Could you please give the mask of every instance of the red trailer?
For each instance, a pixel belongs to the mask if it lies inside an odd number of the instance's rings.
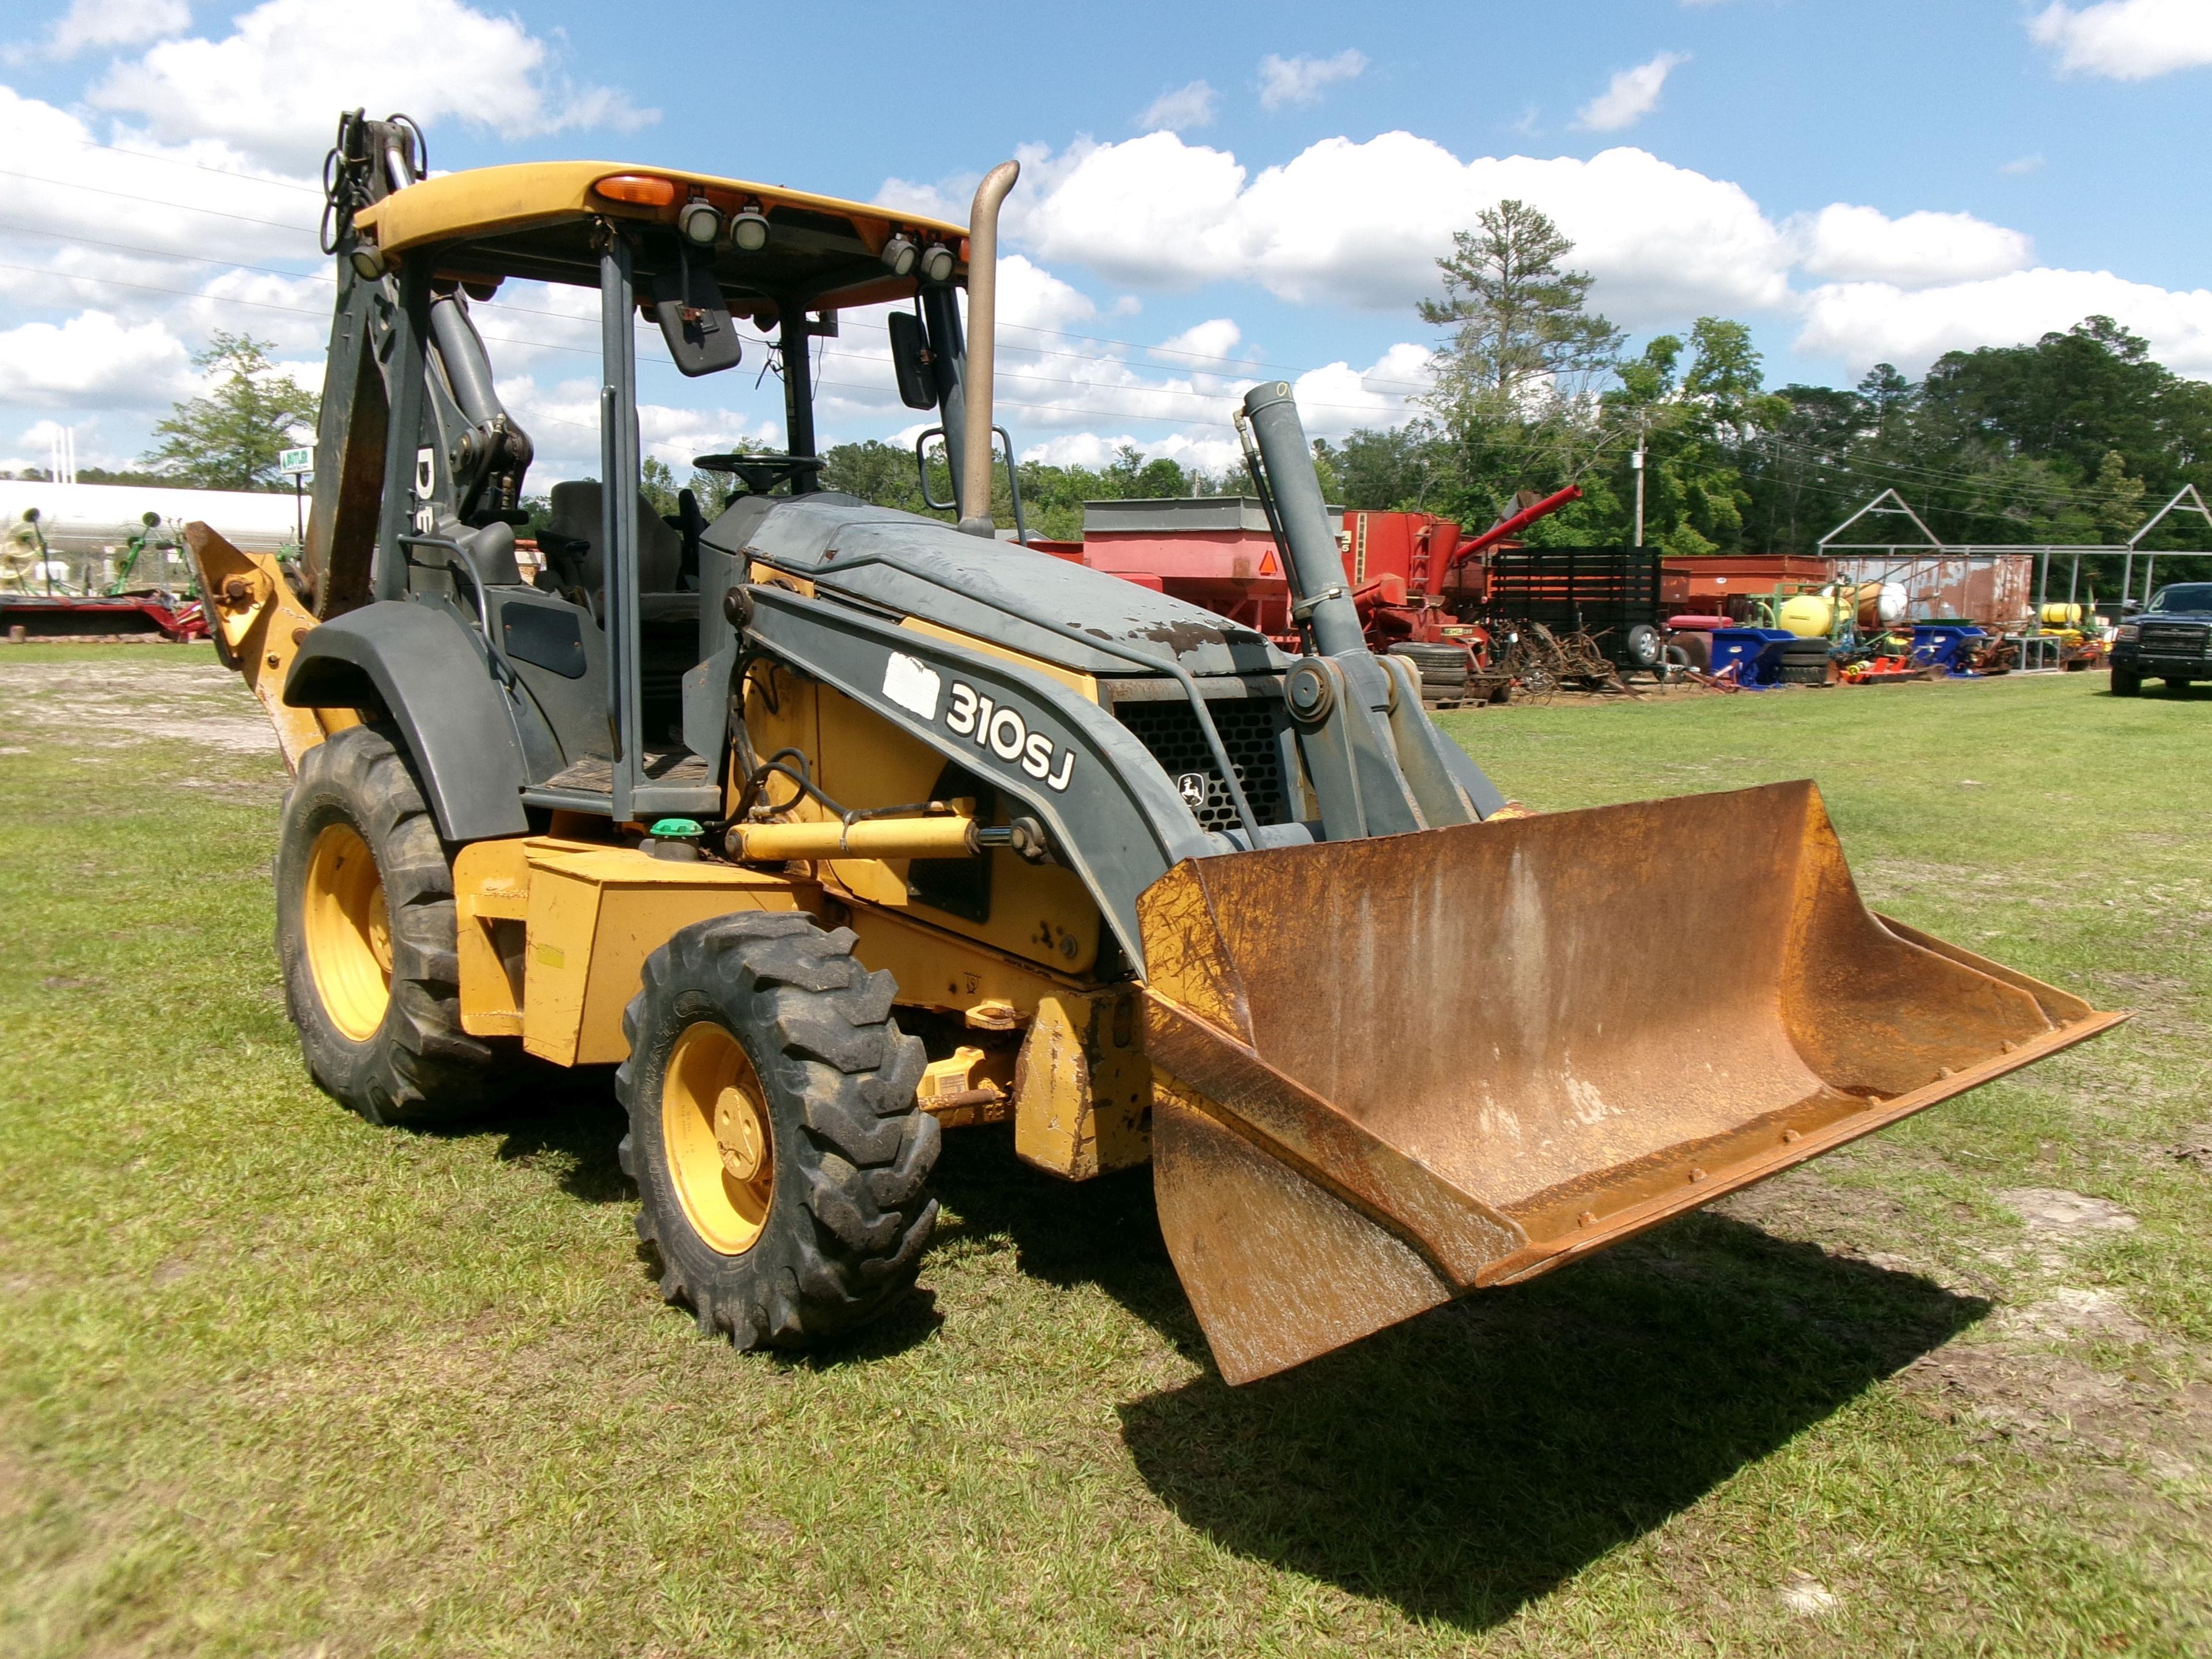
[[[1079,560],[1089,566],[1198,605],[1276,639],[1291,635],[1289,584],[1261,503],[1255,498],[1223,496],[1100,501],[1087,502]]]
[[[181,643],[207,638],[209,630],[201,603],[166,593],[112,595],[67,595],[0,591],[0,634],[43,641],[141,635]]]
[[[1424,512],[1328,509],[1342,516],[1339,540],[1347,578],[1373,649],[1398,649],[1419,661],[1425,678],[1460,684],[1485,665],[1489,636],[1479,623],[1487,596],[1482,554],[1582,494],[1572,485],[1540,501],[1526,495],[1519,510],[1474,538],[1463,539],[1458,522]],[[1203,606],[1297,650],[1289,586],[1262,502],[1256,498],[1222,496],[1097,501],[1086,503],[1084,537],[1080,544],[1036,541],[1036,547]]]

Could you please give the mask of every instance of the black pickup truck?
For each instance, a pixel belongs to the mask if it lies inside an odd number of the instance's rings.
[[[2111,653],[2111,690],[2115,696],[2137,696],[2146,678],[2162,678],[2170,687],[2179,687],[2197,679],[2212,680],[2212,581],[2172,584],[2156,592],[2146,609],[2117,628]]]

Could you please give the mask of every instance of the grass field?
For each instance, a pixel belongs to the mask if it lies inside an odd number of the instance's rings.
[[[1073,1188],[1018,1165],[1003,1135],[955,1132],[939,1170],[945,1217],[911,1304],[854,1346],[807,1360],[732,1354],[661,1304],[635,1249],[609,1078],[592,1073],[524,1112],[437,1133],[376,1130],[341,1111],[304,1078],[279,1000],[267,870],[283,775],[249,699],[197,651],[24,647],[0,650],[0,1651],[10,1655],[1312,1654],[2185,1654],[2212,1644],[2212,1091],[2204,1066],[2212,979],[2212,696],[2112,700],[2100,676],[1482,712],[1447,721],[1513,794],[1547,809],[1815,775],[1869,896],[1901,917],[2139,1017],[2110,1036],[1576,1267],[1441,1310],[1281,1377],[1232,1393],[1214,1375],[1161,1245],[1143,1172]]]

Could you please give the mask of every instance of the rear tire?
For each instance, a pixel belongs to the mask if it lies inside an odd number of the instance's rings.
[[[2139,671],[2115,666],[2111,671],[2111,692],[2114,696],[2130,697],[2140,696],[2143,677]]]
[[[276,867],[277,943],[289,1011],[311,1074],[323,1088],[372,1123],[420,1121],[487,1105],[507,1092],[520,1056],[513,1045],[470,1036],[460,1028],[454,884],[443,843],[411,768],[393,736],[379,728],[352,726],[307,750],[283,807]]]
[[[639,1237],[658,1256],[663,1299],[689,1304],[703,1334],[726,1333],[736,1347],[802,1347],[870,1320],[912,1285],[939,1212],[925,1185],[940,1147],[940,1126],[915,1102],[926,1060],[922,1044],[891,1022],[892,975],[866,971],[853,956],[850,930],[825,933],[803,914],[738,913],[682,928],[646,961],[642,988],[624,1013],[630,1052],[616,1080],[630,1125],[621,1146],[621,1164],[640,1189]]]
[[[1438,694],[1459,696],[1467,685],[1473,661],[1470,653],[1462,647],[1423,642],[1402,642],[1389,647],[1388,653],[1407,659],[1416,669],[1425,689],[1432,689]]]

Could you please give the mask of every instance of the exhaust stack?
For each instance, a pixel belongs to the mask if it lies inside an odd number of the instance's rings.
[[[979,185],[971,207],[969,267],[969,335],[967,354],[959,530],[990,539],[996,532],[990,506],[993,451],[996,252],[998,219],[1002,203],[1019,177],[1019,162],[1009,160],[991,170]]]

